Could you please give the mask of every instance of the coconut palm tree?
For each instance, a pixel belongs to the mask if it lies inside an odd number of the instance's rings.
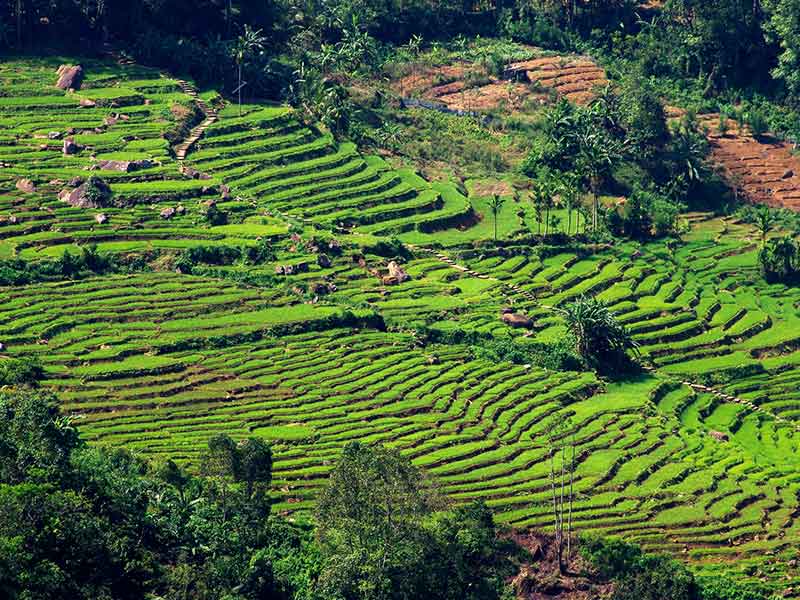
[[[237,90],[238,94],[239,114],[241,117],[242,93],[242,67],[244,63],[257,52],[263,50],[266,40],[262,33],[261,29],[256,30],[252,29],[249,25],[245,25],[243,32],[237,39],[232,50],[233,57],[237,65],[238,77],[238,83]]]
[[[592,367],[602,369],[621,364],[626,357],[629,350],[638,352],[638,345],[629,332],[617,319],[615,313],[610,310],[604,302],[592,297],[582,297],[556,310],[560,313],[573,340],[576,353]]]
[[[496,242],[498,237],[497,233],[498,215],[506,199],[495,193],[490,200],[488,204],[491,211],[492,211],[494,224],[494,239]]]

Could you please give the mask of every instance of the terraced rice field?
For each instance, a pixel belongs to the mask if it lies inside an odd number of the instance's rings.
[[[537,58],[531,60],[512,63],[506,71],[510,75],[521,77],[525,80],[554,91],[557,95],[577,104],[587,105],[595,98],[595,89],[605,87],[609,82],[604,71],[595,61],[588,57],[555,55]]]
[[[527,101],[538,98],[543,104],[547,98],[546,92],[551,92],[572,102],[585,105],[590,103],[595,96],[595,91],[609,83],[604,70],[589,57],[566,55],[536,56],[542,52],[531,47],[530,52],[535,58],[508,64],[502,78],[488,75],[473,63],[462,62],[438,67],[418,68],[415,72],[394,84],[394,90],[404,96],[414,96],[437,102],[454,111],[489,111],[499,108],[518,109]]]
[[[519,527],[549,527],[549,454],[552,441],[576,445],[576,528],[615,535],[684,557],[708,572],[736,570],[783,587],[800,582],[800,573],[787,562],[796,558],[800,508],[800,342],[800,291],[762,283],[756,271],[756,233],[741,224],[704,215],[689,215],[690,230],[675,251],[658,243],[544,254],[508,239],[497,249],[477,249],[454,226],[465,222],[488,236],[488,224],[472,222],[473,205],[453,187],[427,183],[411,171],[397,171],[299,120],[287,107],[271,106],[224,107],[187,152],[182,169],[163,133],[171,126],[173,105],[193,102],[177,81],[148,69],[87,61],[87,87],[74,95],[52,92],[53,62],[32,63],[27,71],[12,63],[1,66],[0,120],[9,126],[0,135],[0,256],[40,259],[95,241],[105,252],[150,252],[149,268],[130,273],[0,288],[0,341],[8,356],[39,355],[48,379],[90,442],[124,446],[151,457],[169,456],[193,466],[208,437],[222,431],[238,438],[258,434],[274,443],[277,509],[295,512],[309,507],[343,444],[355,439],[395,446],[431,472],[454,501],[485,499],[502,521]],[[654,369],[636,380],[610,385],[590,373],[559,372],[483,359],[465,341],[511,336],[520,344],[558,339],[565,330],[553,307],[585,294],[596,294],[613,306],[641,344],[643,361]],[[55,197],[66,181],[106,156],[146,158],[155,164],[132,173],[102,172],[122,205],[102,208],[109,222],[98,224],[95,209],[73,208]],[[197,246],[249,247],[267,239],[274,254],[257,265],[236,261],[183,275],[163,266],[172,254]],[[385,247],[394,233],[407,243],[403,268],[411,278],[394,286],[383,278],[398,246]],[[68,157],[47,133],[70,128],[84,150]],[[531,330],[511,329],[499,319],[504,307],[528,314],[534,322]],[[230,216],[228,224],[212,226],[202,219],[203,203],[211,199]],[[81,96],[136,98],[123,106],[79,107]],[[36,192],[21,192],[15,185],[22,176],[34,181]],[[160,211],[180,205],[185,209],[167,220]],[[130,117],[101,127],[111,112]],[[212,106],[215,94],[200,94]],[[436,239],[450,240],[442,251]]]
[[[735,123],[730,122],[729,131],[723,135],[719,133],[719,115],[714,113],[698,115],[698,120],[708,131],[707,135],[711,148],[711,160],[719,167],[730,184],[739,190],[748,201],[767,205],[772,207],[800,210],[800,158],[792,144],[767,135],[759,139],[752,136],[747,130],[739,131]],[[679,116],[682,112],[674,108],[669,111],[672,117]]]

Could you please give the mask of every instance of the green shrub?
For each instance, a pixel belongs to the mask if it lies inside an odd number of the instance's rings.
[[[5,385],[25,385],[34,386],[38,385],[39,380],[44,376],[44,371],[39,359],[31,357],[15,359],[14,358],[0,359],[0,386]]]

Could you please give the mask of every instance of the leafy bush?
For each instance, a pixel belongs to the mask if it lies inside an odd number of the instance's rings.
[[[493,362],[510,362],[516,364],[527,364],[558,371],[577,371],[584,368],[585,364],[570,345],[564,340],[553,343],[520,343],[510,336],[506,338],[487,340],[471,347],[471,353],[475,358],[487,360]]]
[[[623,236],[638,240],[644,240],[654,237],[660,237],[675,233],[677,226],[677,219],[682,207],[658,191],[642,189],[637,187],[631,194],[623,206],[619,209],[610,211],[607,216],[608,228],[614,235]]]
[[[800,275],[800,245],[790,236],[783,237],[770,240],[764,244],[759,252],[759,263],[762,275],[768,283],[796,283]]]
[[[27,357],[18,359],[12,358],[0,359],[0,386],[7,385],[25,385],[34,386],[38,385],[39,380],[44,376],[44,371],[40,362],[37,358]]]
[[[752,107],[747,114],[747,123],[753,136],[757,138],[762,137],[767,132],[769,127],[765,113],[758,107]]]

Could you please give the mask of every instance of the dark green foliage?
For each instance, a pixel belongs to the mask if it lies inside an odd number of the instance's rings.
[[[214,226],[225,225],[228,221],[228,215],[218,207],[215,202],[206,202],[201,209],[201,214],[203,218],[209,225]]]
[[[642,559],[643,553],[639,547],[628,543],[617,537],[602,538],[598,537],[587,537],[581,540],[581,553],[593,566],[601,577],[608,579],[613,579],[626,574],[636,569]]]
[[[78,444],[76,430],[70,426],[68,421],[59,415],[58,401],[52,394],[38,391],[0,391],[0,471],[0,484],[14,484],[26,482],[58,481],[67,471],[71,452]]]
[[[82,247],[79,254],[65,250],[59,258],[54,260],[31,262],[20,259],[0,260],[0,286],[11,286],[26,285],[31,283],[64,279],[74,279],[96,274],[130,270],[128,265],[123,264],[124,260],[109,256],[100,255],[95,244]],[[141,264],[133,270],[141,270],[145,269],[145,264]]]
[[[482,505],[473,505],[435,514],[434,510],[442,501],[429,486],[423,474],[396,451],[352,443],[346,446],[325,490],[320,497],[317,510],[318,534],[322,551],[323,567],[320,579],[320,591],[324,597],[338,600],[427,598],[434,599],[471,600],[500,598],[504,587],[504,577],[512,574],[497,537],[491,513]]]
[[[626,328],[616,320],[616,316],[603,302],[594,298],[583,297],[558,310],[564,319],[576,353],[591,367],[605,373],[614,374],[630,370],[631,364],[628,351],[636,352],[638,346]]]
[[[613,600],[699,600],[701,596],[699,587],[688,569],[673,559],[663,556],[652,556],[644,555],[639,560],[635,568],[628,572],[620,575],[617,579]]]
[[[567,341],[561,341],[553,343],[530,343],[520,342],[510,337],[483,341],[478,345],[472,346],[471,350],[474,357],[495,362],[505,361],[517,364],[527,364],[558,371],[578,371],[585,367],[583,360],[576,354],[573,347]]]
[[[257,265],[274,260],[276,256],[273,246],[269,238],[262,238],[257,241],[256,245],[248,247],[245,252],[248,262],[252,264]]]
[[[611,599],[619,600],[763,600],[772,596],[769,590],[757,584],[737,582],[725,576],[705,577],[695,577],[685,566],[666,556],[645,554],[639,547],[614,537],[608,538],[590,537],[581,540],[580,553],[588,560],[599,577],[613,581],[615,585]]]
[[[609,231],[615,235],[628,237],[632,239],[643,241],[655,237],[660,237],[675,233],[677,226],[677,219],[681,209],[680,205],[672,201],[662,193],[637,187],[632,192],[622,207],[609,211],[606,218]]]
[[[84,194],[86,199],[97,206],[108,206],[110,203],[113,195],[110,186],[101,178],[93,175],[89,177],[83,185],[86,188]]]
[[[762,275],[768,283],[796,283],[800,277],[800,248],[795,240],[789,236],[778,237],[764,244],[759,252],[759,263]]]
[[[24,358],[0,358],[0,386],[8,385],[15,386],[25,385],[36,386],[40,380],[44,375],[44,371],[40,362],[37,358],[31,357]]]
[[[75,427],[58,413],[58,400],[44,392],[0,392],[0,589],[9,600],[52,600],[141,599],[152,596],[214,600],[224,597],[242,599],[311,597],[318,559],[307,530],[270,515],[267,489],[271,480],[271,450],[262,440],[249,439],[237,444],[226,438],[213,439],[208,451],[211,480],[193,478],[171,462],[152,467],[123,450],[91,449],[79,443]]]

